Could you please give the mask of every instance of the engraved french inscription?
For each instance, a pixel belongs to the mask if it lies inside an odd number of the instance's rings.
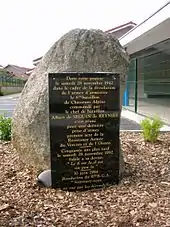
[[[112,73],[54,73],[49,75],[49,114],[50,136],[51,163],[52,177],[52,185],[55,189],[57,187],[65,190],[87,190],[111,185],[119,182],[119,125],[120,121],[119,96],[119,75]]]

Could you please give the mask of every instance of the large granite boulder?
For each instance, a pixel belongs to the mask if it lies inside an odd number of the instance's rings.
[[[45,169],[50,167],[50,157],[49,136],[48,113],[48,77],[47,73],[58,72],[119,72],[121,81],[121,100],[123,95],[128,66],[129,64],[129,59],[127,54],[113,35],[105,33],[100,30],[75,29],[67,33],[56,42],[45,55],[39,64],[32,73],[27,82],[23,90],[18,104],[14,112],[12,124],[12,138],[14,146],[19,153],[23,161],[36,166],[40,169]],[[121,168],[123,168],[123,156],[120,157],[121,163]]]

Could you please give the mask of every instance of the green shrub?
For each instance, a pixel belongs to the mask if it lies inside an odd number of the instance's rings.
[[[10,118],[6,118],[8,117],[2,116],[0,114],[0,140],[7,140],[5,141],[11,140],[11,123],[12,119]]]
[[[147,118],[141,121],[140,125],[142,130],[143,130],[143,134],[144,138],[145,141],[152,142],[152,143],[156,142],[160,132],[161,127],[163,126],[163,122],[161,121],[159,117],[154,117],[153,119]]]

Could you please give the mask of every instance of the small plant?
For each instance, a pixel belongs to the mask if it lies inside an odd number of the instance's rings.
[[[12,119],[10,118],[8,118],[5,116],[0,115],[0,140],[4,140],[7,141],[11,140],[11,125]]]
[[[142,120],[140,124],[141,128],[143,131],[144,140],[150,142],[154,143],[155,142],[156,142],[160,132],[161,127],[163,126],[163,122],[161,121],[159,117],[155,117],[152,119],[147,118],[143,120]]]

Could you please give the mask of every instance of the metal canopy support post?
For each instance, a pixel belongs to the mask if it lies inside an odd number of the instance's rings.
[[[138,60],[136,57],[135,64],[135,113],[137,113],[138,107],[137,109],[138,103]]]
[[[129,84],[128,86],[128,81],[127,79],[126,86],[126,87],[123,98],[123,106],[129,106],[129,92],[128,88]]]

